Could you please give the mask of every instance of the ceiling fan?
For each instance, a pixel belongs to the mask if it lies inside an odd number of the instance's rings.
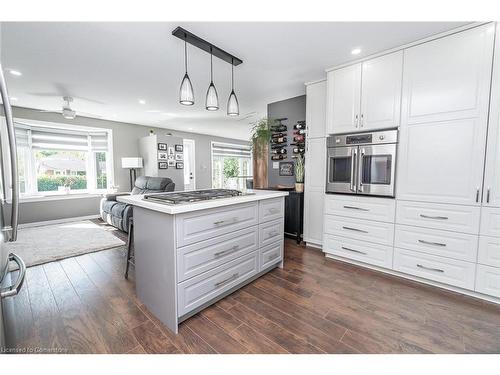
[[[73,97],[69,96],[65,96],[62,98],[65,103],[60,111],[40,110],[39,111],[39,112],[48,113],[57,113],[62,115],[65,119],[69,119],[71,120],[76,118],[77,116],[77,112],[71,108],[71,104],[69,104],[73,102]],[[79,115],[83,115],[87,117],[101,118],[103,117],[98,115],[79,111],[78,112]]]

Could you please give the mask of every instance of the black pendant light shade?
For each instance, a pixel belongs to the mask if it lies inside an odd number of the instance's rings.
[[[228,100],[227,109],[227,115],[232,116],[238,116],[239,114],[239,105],[238,100],[234,91],[234,66],[232,61],[231,66],[231,76],[232,90]]]
[[[206,109],[210,111],[215,111],[219,109],[218,95],[214,84],[213,83],[213,72],[212,49],[210,49],[210,58],[211,76],[211,80],[206,96]]]
[[[187,72],[187,44],[185,38],[185,74],[181,83],[179,94],[179,102],[183,105],[190,106],[194,104],[194,94],[193,87]]]

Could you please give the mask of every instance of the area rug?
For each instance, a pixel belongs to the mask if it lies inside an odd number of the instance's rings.
[[[18,238],[16,242],[8,243],[9,252],[14,252],[22,258],[28,267],[58,260],[74,256],[98,251],[124,245],[125,243],[107,230],[105,226],[101,226],[90,221],[89,220],[72,222],[33,227],[23,228],[18,231]]]

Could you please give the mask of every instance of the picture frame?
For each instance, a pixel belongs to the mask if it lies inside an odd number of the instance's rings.
[[[159,162],[158,165],[158,169],[168,169],[168,163],[166,162]]]
[[[175,146],[175,151],[177,152],[181,152],[182,154],[183,150],[183,145],[177,144]]]
[[[280,162],[279,165],[279,176],[294,176],[294,162]]]
[[[167,160],[168,158],[168,156],[167,152],[159,151],[158,154],[158,160]]]
[[[175,156],[175,160],[178,161],[183,161],[183,154],[176,153]]]
[[[158,150],[165,151],[167,150],[167,144],[165,143],[158,143]]]
[[[167,160],[170,161],[175,161],[175,156],[173,155],[168,155]]]
[[[184,163],[182,162],[177,162],[176,165],[176,169],[183,169],[184,167]]]
[[[171,146],[169,146],[168,149],[168,155],[174,155],[175,153],[175,148]]]
[[[175,167],[176,165],[176,164],[175,160],[171,159],[173,160],[169,159],[167,162],[169,167]]]

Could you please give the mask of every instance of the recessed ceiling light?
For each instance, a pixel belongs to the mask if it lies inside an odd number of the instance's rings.
[[[355,48],[351,50],[351,54],[356,55],[360,54],[361,53],[361,49],[359,48]]]
[[[188,130],[193,130],[193,128],[188,128]]]
[[[142,99],[140,99],[138,100],[141,105],[142,105],[146,104],[146,100]]]
[[[18,98],[16,97],[10,97],[10,101],[14,101],[12,102],[18,101]]]
[[[16,76],[22,76],[22,73],[19,71],[11,69],[10,71],[9,69],[10,74]]]
[[[160,113],[163,111],[159,110],[148,110],[145,112],[150,113]]]

